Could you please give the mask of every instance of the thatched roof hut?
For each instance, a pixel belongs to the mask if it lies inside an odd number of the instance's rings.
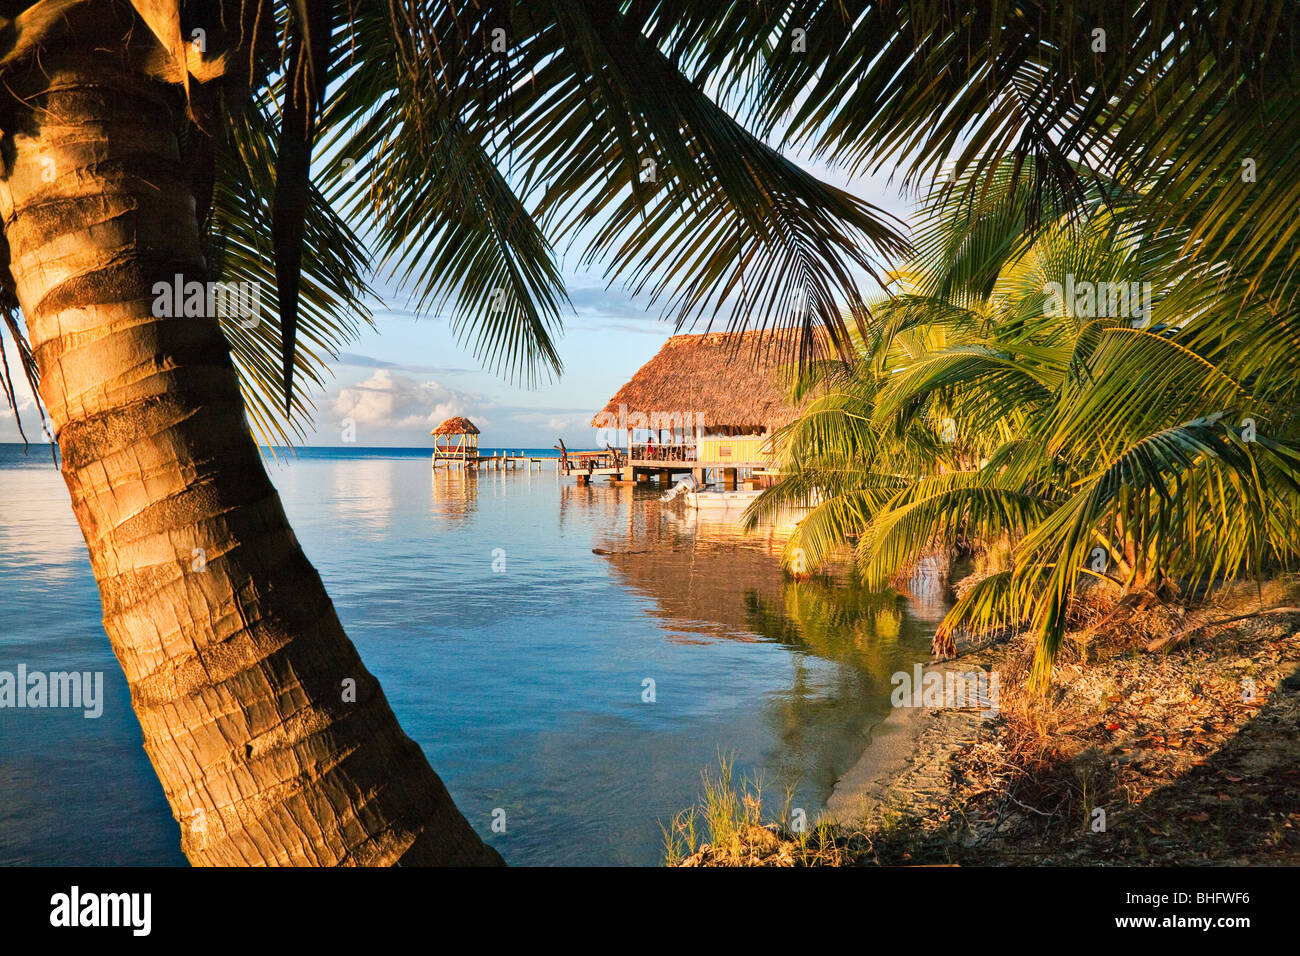
[[[794,359],[787,333],[756,331],[737,334],[717,333],[675,335],[667,340],[658,353],[633,376],[592,420],[593,427],[610,428],[612,418],[625,415],[639,427],[655,428],[667,416],[692,416],[707,423],[708,431],[735,434],[767,434],[795,419],[798,409],[788,401],[789,369]]]
[[[433,465],[459,463],[468,464],[478,460],[478,436],[481,432],[467,417],[455,416],[444,421],[431,431],[434,438]]]
[[[431,431],[433,436],[452,435],[479,435],[480,431],[469,419],[463,416],[455,416],[444,421]]]

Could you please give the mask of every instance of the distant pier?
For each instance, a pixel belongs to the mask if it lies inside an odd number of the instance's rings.
[[[554,456],[541,456],[513,455],[506,452],[494,454],[459,454],[453,455],[435,452],[432,461],[432,467],[458,467],[502,470],[527,468],[530,472],[535,467],[540,471],[546,463],[559,464],[559,458]]]

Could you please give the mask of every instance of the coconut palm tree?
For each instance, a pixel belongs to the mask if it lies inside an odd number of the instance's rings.
[[[852,538],[861,575],[876,588],[896,579],[929,553],[1001,552],[945,618],[936,638],[936,652],[951,653],[953,632],[1027,624],[1039,635],[1033,680],[1044,686],[1082,581],[1127,592],[1183,593],[1296,562],[1300,492],[1300,434],[1296,377],[1278,370],[1279,354],[1267,346],[1242,353],[1236,335],[1250,328],[1261,343],[1272,339],[1277,310],[1263,294],[1244,297],[1228,262],[1208,266],[1180,257],[1177,241],[1138,232],[1143,196],[1107,205],[1097,194],[1083,219],[1065,217],[1026,236],[1013,194],[1014,170],[1008,162],[981,183],[980,199],[970,202],[975,187],[937,191],[917,233],[918,259],[896,279],[897,295],[872,307],[873,327],[854,369],[813,370],[801,387],[821,389],[804,414],[781,435],[782,465],[792,476],[759,499],[749,517],[820,497],[788,545],[786,562],[819,563]],[[1218,318],[1234,313],[1234,335],[1223,336]],[[1162,276],[1166,284],[1147,289],[1134,278]]]
[[[490,4],[119,0],[47,0],[3,6],[3,220],[7,322],[57,438],[61,466],[102,597],[104,627],[126,675],[148,751],[194,864],[480,864],[501,862],[463,817],[357,656],[266,475],[251,429],[267,440],[297,434],[328,356],[360,320],[372,264],[383,262],[422,306],[451,308],[456,326],[485,363],[526,380],[560,367],[552,340],[566,299],[549,240],[592,223],[589,254],[685,319],[730,309],[732,326],[745,323],[736,290],[777,318],[845,330],[840,315],[859,298],[854,276],[905,245],[873,208],[816,180],[749,132],[687,76],[694,41],[680,43],[670,11],[558,2]],[[263,311],[213,309],[204,282],[244,281],[263,291]],[[14,374],[2,378],[12,403]]]
[[[1213,262],[1231,257],[1256,289],[1287,300],[1295,295],[1300,224],[1285,212],[1300,205],[1300,183],[1293,174],[1300,135],[1300,112],[1292,92],[1300,64],[1300,8],[1287,0],[1269,0],[1245,5],[1194,0],[1083,0],[1003,3],[977,0],[836,0],[796,0],[771,4],[731,3],[698,74],[746,101],[763,129],[855,170],[889,167],[904,183],[923,189],[948,166],[951,184],[982,181],[1009,160],[1026,190],[1025,225],[1051,224],[1054,209],[1083,209],[1097,188],[1141,192],[1147,234],[1177,230],[1181,254]],[[710,16],[683,12],[682,33],[712,28]]]

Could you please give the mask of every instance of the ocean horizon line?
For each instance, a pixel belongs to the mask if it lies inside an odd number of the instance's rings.
[[[335,444],[287,445],[279,444],[275,445],[259,444],[258,447],[263,450],[287,451],[314,450],[371,450],[432,452],[434,445],[366,445],[350,443]],[[517,444],[482,445],[478,446],[481,451],[551,452],[558,457],[559,451],[553,446]],[[24,447],[24,441],[0,441],[0,447],[12,446],[18,448]],[[49,444],[42,441],[27,441],[26,448],[35,449]],[[573,446],[568,451],[579,451],[600,450],[595,447]]]

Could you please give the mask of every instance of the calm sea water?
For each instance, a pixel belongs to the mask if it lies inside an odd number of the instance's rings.
[[[701,771],[730,754],[740,772],[761,775],[778,809],[788,786],[811,819],[888,710],[889,675],[923,659],[944,604],[871,595],[846,586],[787,581],[779,568],[780,535],[773,529],[742,537],[722,519],[700,520],[646,488],[580,487],[548,471],[431,472],[426,449],[307,449],[268,463],[292,522],[369,669],[379,678],[406,732],[421,744],[468,819],[511,862],[519,864],[656,864],[663,858],[660,825],[699,797]],[[0,864],[183,864],[178,831],[145,755],[126,687],[101,626],[98,596],[64,486],[45,449],[0,445],[0,669],[104,671],[106,702],[99,720],[68,710],[0,710]],[[506,833],[492,832],[495,810],[504,810]]]

